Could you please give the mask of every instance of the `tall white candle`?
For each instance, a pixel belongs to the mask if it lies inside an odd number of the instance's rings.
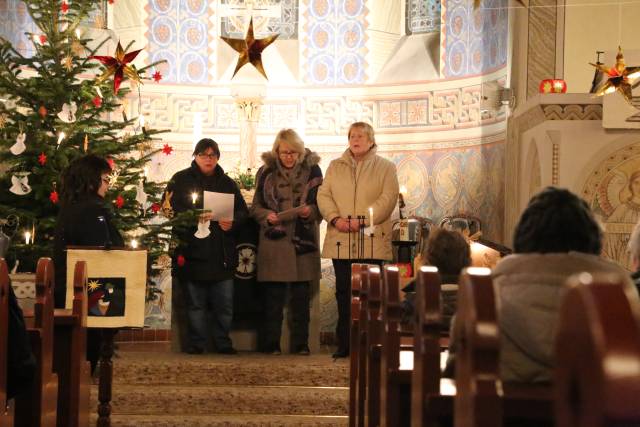
[[[192,204],[196,205],[196,202],[198,195],[196,192],[193,192],[191,195],[192,200]]]

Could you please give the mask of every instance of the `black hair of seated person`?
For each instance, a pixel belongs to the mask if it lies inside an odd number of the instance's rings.
[[[521,216],[514,233],[514,253],[564,253],[572,251],[599,255],[602,248],[602,232],[587,203],[569,190],[552,187],[547,187],[531,199]]]
[[[437,267],[440,274],[444,276],[458,276],[463,268],[468,267],[471,263],[471,259],[470,246],[468,242],[460,232],[440,228],[436,228],[431,231],[427,241],[425,256],[425,260],[427,264]]]
[[[102,182],[102,175],[112,173],[111,167],[106,159],[97,155],[89,154],[72,161],[63,173],[60,190],[61,198],[61,205],[67,206],[84,199],[97,194]]]

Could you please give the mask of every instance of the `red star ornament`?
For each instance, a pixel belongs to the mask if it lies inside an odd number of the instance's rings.
[[[47,41],[47,36],[43,34],[39,36],[39,41],[41,45],[44,45]]]
[[[173,149],[170,145],[166,144],[165,144],[162,149],[162,152],[167,155],[170,155],[172,153]]]
[[[185,265],[186,261],[184,256],[183,255],[179,255],[177,258],[177,262],[178,266],[183,267]]]
[[[47,161],[47,157],[44,152],[40,152],[42,153],[38,156],[38,162],[39,162],[41,166],[43,166],[45,165]]]
[[[66,14],[69,10],[69,6],[67,2],[63,0],[61,4],[60,9],[63,14]]]
[[[152,77],[156,83],[160,82],[163,76],[162,75],[159,71],[156,71],[152,76]]]
[[[123,207],[125,202],[124,198],[120,195],[118,195],[115,201],[116,207],[119,209]]]
[[[57,204],[59,200],[59,196],[57,192],[55,190],[51,192],[49,196],[50,201],[54,204]]]
[[[135,58],[142,49],[140,49],[127,53],[126,54],[119,41],[114,56],[90,56],[90,59],[95,59],[101,62],[106,68],[102,75],[97,79],[96,84],[99,84],[103,82],[112,75],[114,75],[114,93],[117,94],[120,86],[125,75],[130,79],[138,83],[142,83],[140,78],[137,72],[129,63],[135,59]]]
[[[92,100],[92,102],[96,108],[100,108],[102,104],[102,99],[101,97],[96,95]]]

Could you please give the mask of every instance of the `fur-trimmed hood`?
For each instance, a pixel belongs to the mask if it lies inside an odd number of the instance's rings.
[[[315,152],[313,152],[307,148],[305,148],[305,153],[303,158],[299,159],[298,163],[306,167],[310,168],[320,163],[320,156]],[[280,164],[276,155],[271,151],[267,151],[260,156],[263,161],[266,168],[271,169],[277,169]]]

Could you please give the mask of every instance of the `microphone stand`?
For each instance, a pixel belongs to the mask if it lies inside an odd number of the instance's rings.
[[[348,218],[348,223],[349,229],[348,234],[349,232],[348,239],[348,246],[349,256],[348,258],[350,262],[351,260],[351,219],[352,219],[351,215],[348,215],[347,220]]]

